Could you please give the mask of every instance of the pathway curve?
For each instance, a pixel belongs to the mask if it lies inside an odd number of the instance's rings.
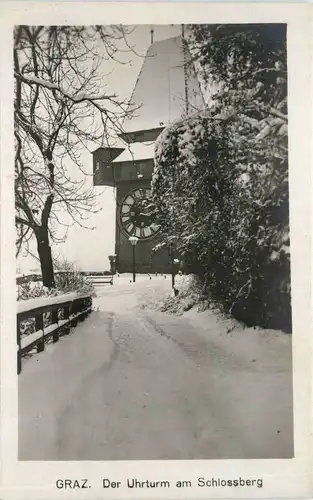
[[[50,345],[46,351],[23,362],[23,370],[19,377],[19,460],[101,460],[271,458],[292,457],[292,416],[291,373],[285,358],[291,355],[287,340],[276,346],[262,344],[262,359],[267,359],[267,365],[257,362],[243,349],[233,350],[215,335],[210,337],[207,330],[199,327],[188,315],[178,317],[140,308],[143,299],[153,300],[169,289],[171,281],[160,278],[150,280],[142,278],[134,284],[125,278],[116,279],[116,284],[101,287],[95,303],[95,310],[89,318],[56,344]],[[275,358],[275,352],[280,349],[281,358]]]

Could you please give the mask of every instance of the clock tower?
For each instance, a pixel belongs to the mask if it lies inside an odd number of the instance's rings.
[[[157,272],[170,272],[171,264],[168,249],[152,250],[158,242],[158,234],[159,228],[155,220],[151,196],[151,183],[154,165],[154,142],[165,127],[186,114],[186,99],[188,99],[188,107],[197,111],[203,108],[203,100],[196,74],[189,74],[187,86],[185,64],[185,52],[182,37],[176,37],[152,43],[149,48],[135,86],[131,101],[139,108],[133,118],[126,118],[123,124],[123,132],[120,136],[120,147],[110,148],[102,147],[93,152],[94,185],[108,185],[116,188],[116,240],[117,270],[122,273],[132,271],[132,247],[128,238],[133,235],[139,239],[136,248],[136,269],[138,273]]]

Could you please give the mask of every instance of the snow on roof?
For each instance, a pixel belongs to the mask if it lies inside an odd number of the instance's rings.
[[[134,89],[131,100],[134,105],[139,107],[132,118],[126,118],[122,126],[126,132],[132,132],[142,130],[148,130],[168,124],[181,117],[185,112],[185,85],[184,58],[182,42],[182,37],[178,36],[153,43],[148,50],[145,58]],[[188,95],[190,108],[201,109],[203,106],[203,98],[198,80],[195,73],[188,76]]]
[[[127,145],[126,149],[113,161],[113,163],[120,162],[133,161],[137,160],[152,159],[154,158],[154,142],[137,142],[139,143],[134,143]]]

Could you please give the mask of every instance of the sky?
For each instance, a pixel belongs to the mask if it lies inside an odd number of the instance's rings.
[[[116,206],[114,189],[109,187],[93,187],[97,197],[97,204],[101,209],[98,213],[90,215],[84,224],[93,229],[86,229],[77,225],[68,228],[66,242],[52,246],[53,256],[61,260],[65,258],[74,263],[79,269],[89,271],[101,271],[109,269],[109,263],[108,256],[114,254],[115,238],[115,210]],[[181,31],[181,25],[153,25],[139,25],[132,28],[132,32],[128,37],[128,43],[133,47],[136,54],[131,52],[119,54],[119,59],[123,64],[106,61],[104,71],[108,75],[106,78],[107,92],[113,91],[122,98],[130,98],[151,40],[151,31],[153,27],[153,40],[157,41],[179,35]],[[17,272],[26,273],[39,269],[39,263],[33,257],[21,255],[17,260]],[[93,161],[91,151],[98,147],[90,145],[89,150],[81,152],[87,175],[87,184],[92,185],[92,179]],[[35,242],[31,251],[36,254]],[[73,177],[76,172],[72,172]]]

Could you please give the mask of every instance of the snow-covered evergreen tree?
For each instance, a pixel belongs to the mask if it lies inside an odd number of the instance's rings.
[[[257,26],[198,26],[192,28],[194,37],[191,42],[192,50],[201,73],[204,85],[214,79],[217,84],[213,105],[204,112],[190,116],[165,130],[156,144],[156,165],[153,180],[153,192],[163,236],[162,245],[173,244],[185,258],[186,265],[203,278],[205,291],[216,304],[253,324],[291,329],[290,293],[287,116],[287,84],[285,37],[284,26],[271,27]]]

